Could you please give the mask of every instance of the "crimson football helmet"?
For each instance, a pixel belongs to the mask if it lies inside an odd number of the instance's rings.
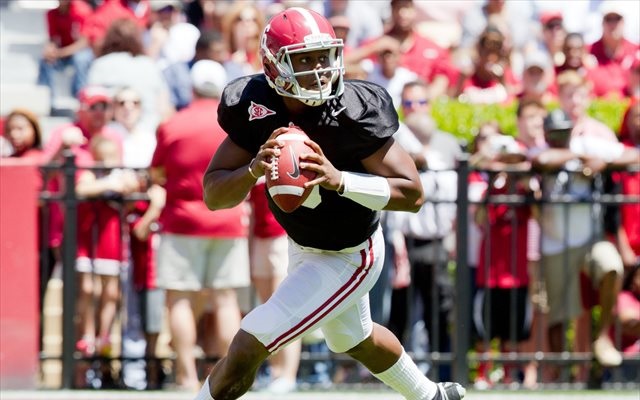
[[[310,106],[318,106],[327,100],[341,95],[344,89],[343,82],[344,68],[342,55],[343,45],[342,39],[337,39],[330,23],[321,15],[313,11],[302,8],[292,7],[275,15],[266,26],[262,34],[260,51],[265,74],[268,82],[280,95],[295,98]],[[329,50],[329,60],[328,67],[315,69],[307,71],[295,71],[291,62],[291,54],[314,51],[319,50]],[[298,80],[299,76],[315,76],[315,87],[303,87]]]

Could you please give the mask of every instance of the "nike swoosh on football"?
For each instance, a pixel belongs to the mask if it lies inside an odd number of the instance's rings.
[[[290,148],[290,152],[292,160],[291,159],[293,166],[293,172],[288,172],[287,174],[290,178],[295,179],[299,178],[300,174],[297,157],[293,148]]]
[[[335,117],[337,116],[347,108],[346,106],[343,107],[337,110],[332,111],[331,114],[331,115]]]

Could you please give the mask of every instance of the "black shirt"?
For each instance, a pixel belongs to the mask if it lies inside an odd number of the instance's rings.
[[[298,126],[314,141],[319,144],[328,160],[339,170],[355,172],[366,172],[360,161],[371,155],[381,148],[398,129],[398,118],[390,97],[384,88],[369,82],[353,80],[345,81],[344,95],[316,107],[310,107],[302,114],[290,114],[280,96],[268,84],[263,74],[239,78],[233,81],[225,88],[218,111],[218,121],[233,142],[254,155],[275,129],[293,124]],[[379,213],[340,196],[335,192],[319,187],[321,203],[313,209],[303,206],[291,213],[282,212],[267,194],[270,208],[277,220],[297,244],[327,250],[338,250],[360,244],[376,231],[379,221]]]

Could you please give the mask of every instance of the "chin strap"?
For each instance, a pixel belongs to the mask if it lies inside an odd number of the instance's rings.
[[[390,197],[390,187],[386,178],[369,174],[349,172],[343,171],[341,177],[341,183],[338,189],[338,194],[366,207],[375,210],[382,210],[388,204]]]

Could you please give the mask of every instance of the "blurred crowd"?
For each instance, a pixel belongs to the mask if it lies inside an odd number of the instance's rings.
[[[458,163],[466,152],[473,170],[468,180],[468,235],[473,351],[480,355],[490,352],[591,352],[603,368],[619,368],[634,381],[634,366],[623,363],[624,355],[640,355],[640,204],[601,207],[579,202],[598,192],[640,196],[640,5],[635,1],[602,0],[559,2],[537,0],[419,1],[302,0],[298,1],[150,0],[62,0],[45,15],[49,36],[40,60],[37,84],[49,87],[53,116],[60,111],[55,109],[60,71],[73,68],[69,91],[79,102],[72,121],[42,133],[39,118],[27,109],[17,109],[3,117],[0,154],[41,164],[58,162],[71,153],[81,170],[76,177],[78,204],[77,352],[88,358],[114,355],[111,338],[123,292],[131,299],[121,354],[147,361],[124,363],[125,386],[139,389],[163,387],[163,366],[155,358],[159,334],[167,325],[175,355],[174,377],[177,388],[196,391],[214,360],[224,354],[244,312],[271,295],[287,271],[287,240],[268,209],[260,180],[243,206],[211,213],[202,202],[202,178],[211,156],[225,136],[215,117],[223,86],[237,77],[261,72],[260,35],[269,17],[289,6],[306,6],[326,16],[345,45],[343,55],[346,78],[370,80],[388,89],[403,123],[395,138],[409,151],[421,173],[427,204],[417,213],[385,212],[384,222],[387,245],[386,270],[370,297],[374,320],[389,327],[413,355],[451,352],[455,295],[452,268],[455,259]],[[278,353],[265,368],[257,385],[276,394],[294,390],[301,382],[327,384],[366,379],[364,370],[318,362],[299,372],[300,350],[328,353],[320,337],[311,337]],[[473,104],[516,105],[517,135],[505,135],[496,121],[480,121],[472,144],[465,145],[454,132],[441,131],[432,115],[432,105],[441,98]],[[480,358],[472,379],[478,389],[519,382],[527,388],[564,379],[586,382],[590,368],[568,371],[557,364],[493,362]],[[40,211],[48,259],[42,260],[43,288],[60,258],[64,212],[53,202]],[[618,133],[586,113],[593,98],[626,103]],[[79,363],[77,387],[106,387],[106,371],[97,384],[91,362]],[[43,172],[42,189],[57,193],[66,182],[59,172]],[[442,381],[450,380],[450,366],[425,362],[419,366]],[[489,200],[498,195],[519,195],[518,204],[501,204]],[[573,199],[567,204],[544,204],[564,197]],[[594,332],[591,309],[599,307]],[[197,363],[196,346],[207,361]],[[141,193],[144,200],[122,200]]]

